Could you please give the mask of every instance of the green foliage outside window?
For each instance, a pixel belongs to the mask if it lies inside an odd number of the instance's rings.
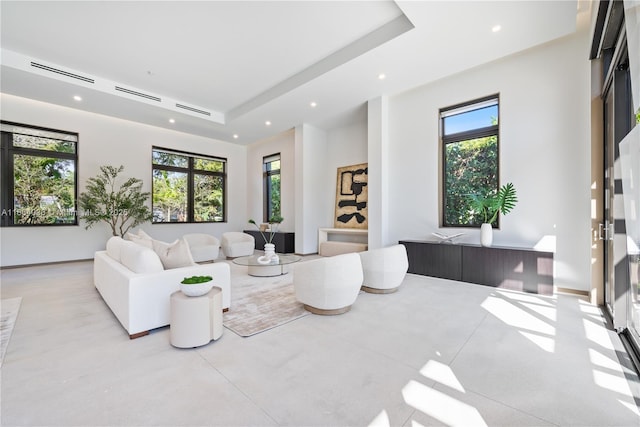
[[[280,174],[271,176],[269,181],[270,187],[269,196],[270,194],[270,207],[268,215],[268,219],[281,216],[281,179]]]
[[[480,225],[483,221],[482,214],[473,210],[473,204],[469,197],[472,194],[490,195],[496,193],[498,185],[497,175],[498,157],[498,150],[497,137],[491,136],[447,144],[445,148],[445,208],[445,224],[450,225]]]
[[[275,222],[271,219],[281,217],[281,165],[280,154],[266,157],[263,159],[264,165],[264,179],[265,201],[265,205],[264,220],[267,222]]]
[[[224,222],[224,213],[225,161],[221,159],[198,156],[154,149],[152,154],[153,162],[153,222]]]
[[[8,168],[12,162],[13,175],[3,183],[2,191],[6,196],[10,189],[13,194],[13,201],[8,197],[2,198],[12,204],[2,207],[3,225],[31,225],[76,224],[76,151],[77,135],[65,134],[18,125],[3,123],[2,127],[3,153],[8,155],[2,158],[2,168]]]

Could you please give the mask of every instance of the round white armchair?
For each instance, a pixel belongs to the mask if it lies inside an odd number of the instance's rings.
[[[391,293],[396,291],[404,279],[408,269],[408,261],[406,249],[404,245],[398,244],[391,246],[367,251],[359,253],[361,259],[363,271],[363,283],[362,290],[371,293]]]
[[[222,239],[221,243],[224,254],[229,258],[233,258],[241,256],[246,256],[253,255],[255,246],[255,241],[254,237],[246,233],[240,232],[226,232],[222,234]]]
[[[345,313],[350,310],[358,295],[363,279],[363,273],[360,258],[356,252],[302,262],[294,265],[294,275],[293,282],[297,301],[304,304],[305,309],[315,314],[330,315]]]
[[[188,243],[192,257],[195,262],[199,262],[214,261],[218,258],[220,245],[220,241],[214,236],[203,233],[190,233],[183,236],[184,240]]]

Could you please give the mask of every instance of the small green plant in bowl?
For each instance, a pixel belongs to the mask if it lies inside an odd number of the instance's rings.
[[[210,276],[193,276],[189,277],[185,277],[181,283],[190,285],[191,284],[196,284],[208,282],[213,280],[214,279]]]
[[[180,284],[180,288],[183,293],[188,296],[201,296],[206,294],[210,291],[213,286],[213,278],[210,276],[192,276],[190,277],[186,277],[182,280]]]

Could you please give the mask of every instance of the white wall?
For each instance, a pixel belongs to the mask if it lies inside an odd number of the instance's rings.
[[[264,217],[263,158],[270,155],[280,153],[281,157],[281,215],[284,219],[279,229],[281,231],[295,231],[295,133],[292,129],[269,139],[252,144],[247,149],[247,198],[248,214],[247,219],[252,218],[258,223],[262,222]]]
[[[494,245],[533,246],[546,236],[554,236],[556,240],[555,285],[561,287],[587,291],[590,287],[590,67],[588,59],[589,38],[585,28],[578,33],[551,43],[390,98],[389,106],[390,174],[389,178],[390,210],[390,236],[392,240],[428,238],[432,230],[446,233],[467,232],[462,241],[479,242],[479,230],[439,228],[438,191],[439,182],[438,129],[438,109],[495,93],[500,93],[500,183],[513,182],[517,190],[519,202],[511,213],[501,218],[501,229],[494,232]]]
[[[227,159],[227,224],[146,224],[141,227],[152,236],[161,240],[171,241],[186,233],[200,231],[210,233],[219,237],[223,231],[244,229],[247,220],[246,191],[246,147],[221,141],[181,133],[123,120],[8,95],[0,94],[0,104],[3,120],[79,133],[78,161],[79,192],[83,191],[87,179],[97,174],[101,165],[125,165],[124,174],[142,179],[144,183],[143,191],[151,191],[151,146],[157,146],[201,154],[219,156]],[[1,228],[0,265],[7,266],[93,258],[94,251],[103,249],[111,232],[107,224],[96,224],[87,231],[82,223],[78,226]]]
[[[320,227],[334,227],[337,177],[337,169],[341,167],[369,162],[366,154],[368,153],[367,142],[368,135],[367,130],[367,122],[363,121],[335,128],[327,132],[327,159],[326,166],[323,170],[322,180],[327,183],[322,196],[327,207],[323,217],[323,221]]]

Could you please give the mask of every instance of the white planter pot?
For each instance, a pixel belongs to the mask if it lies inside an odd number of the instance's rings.
[[[481,245],[485,247],[489,247],[492,245],[493,235],[493,230],[491,224],[487,223],[483,223],[481,226],[480,233],[481,231],[480,237],[480,241]]]

